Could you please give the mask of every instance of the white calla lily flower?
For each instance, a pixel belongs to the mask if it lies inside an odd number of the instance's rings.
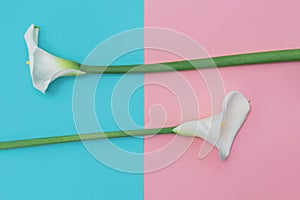
[[[29,56],[29,61],[26,61],[30,68],[30,72],[32,80],[34,87],[43,93],[45,92],[51,82],[56,79],[62,76],[76,76],[81,75],[86,73],[80,70],[80,64],[76,62],[68,60],[63,59],[53,55],[38,47],[38,37],[39,27],[35,26],[32,24],[25,33],[24,37],[27,45]]]
[[[218,149],[219,156],[223,161],[228,157],[234,139],[239,130],[246,118],[250,109],[249,101],[238,91],[232,91],[226,95],[222,105],[223,111],[210,117],[204,119],[193,121],[189,121],[182,124],[173,129],[174,132],[180,135],[186,136],[199,137],[205,140],[209,143],[213,145]]]

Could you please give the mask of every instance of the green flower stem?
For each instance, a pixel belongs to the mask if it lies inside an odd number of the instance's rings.
[[[123,73],[138,73],[159,72],[172,71],[191,70],[208,68],[232,66],[245,65],[269,63],[285,62],[300,61],[300,49],[292,49],[288,50],[283,50],[263,52],[250,53],[216,57],[185,61],[169,62],[157,64],[134,65],[112,66],[107,67],[103,66],[90,66],[78,64],[81,70],[89,74],[110,73],[122,74]],[[76,142],[86,140],[94,140],[108,138],[113,138],[131,136],[138,136],[160,134],[174,133],[172,130],[176,127],[168,127],[160,129],[148,129],[124,131],[109,132],[71,135],[40,138],[21,140],[0,142],[0,150],[34,146],[72,142]]]
[[[165,127],[167,128],[155,129],[145,129],[139,130],[121,131],[97,133],[83,134],[79,134],[63,136],[48,137],[42,138],[29,139],[12,141],[0,142],[0,150],[19,148],[44,145],[53,144],[82,141],[91,140],[95,140],[107,138],[114,138],[130,136],[142,136],[146,135],[163,134],[175,134],[172,130],[176,127]]]
[[[157,64],[132,65],[114,66],[104,67],[106,66],[95,66],[81,65],[80,68],[83,71],[89,74],[97,74],[106,73],[110,74],[114,73],[118,74],[129,73],[138,73],[159,72],[172,71],[191,70],[209,68],[220,67],[233,66],[246,65],[257,64],[270,63],[285,62],[300,61],[300,49],[292,49],[288,50],[282,50],[252,53],[232,55],[216,57],[185,61],[169,62]]]

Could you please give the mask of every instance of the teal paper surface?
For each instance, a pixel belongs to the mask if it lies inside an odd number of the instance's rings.
[[[1,30],[0,36],[1,71],[0,76],[0,141],[73,134],[77,132],[73,119],[72,104],[74,77],[61,78],[53,82],[45,95],[33,88],[28,67],[25,63],[28,58],[27,51],[23,37],[28,26],[33,23],[41,27],[39,45],[48,51],[62,57],[82,62],[93,48],[101,42],[113,35],[126,30],[143,27],[143,0],[81,1],[62,0],[42,1],[35,0],[19,1],[12,0],[1,4],[0,11]],[[82,143],[73,143],[0,151],[0,199],[7,200],[27,199],[34,200],[73,199],[91,199],[143,199],[143,191],[144,185],[143,174],[134,174],[126,173],[107,167],[92,156],[86,149]],[[95,99],[95,111],[104,131],[111,130],[118,130],[111,108],[107,106],[112,101],[111,90],[121,76],[111,75],[105,75],[97,88]],[[140,87],[134,94],[130,100],[129,111],[132,118],[138,126],[143,127],[144,112],[143,87]],[[126,150],[141,153],[143,152],[143,140],[139,138],[121,138],[112,140],[114,144]],[[143,51],[138,51],[123,56],[114,63],[121,64],[143,63]],[[127,84],[139,86],[143,84],[143,75],[133,75]],[[143,158],[135,163],[143,169]],[[143,33],[136,39],[143,42]],[[95,76],[87,77],[87,82],[93,80]]]

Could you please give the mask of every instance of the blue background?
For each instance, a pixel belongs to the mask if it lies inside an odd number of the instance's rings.
[[[28,57],[23,35],[31,23],[41,26],[39,45],[48,51],[62,57],[81,62],[95,46],[112,35],[128,29],[143,27],[143,0],[78,1],[62,0],[41,1],[37,0],[17,1],[12,0],[1,4],[0,11],[0,19],[2,27],[0,34],[0,48],[1,62],[0,85],[1,96],[0,101],[0,141],[59,135],[77,134],[73,119],[72,108],[73,77],[61,78],[53,82],[45,95],[34,89],[32,85],[28,67],[25,63]],[[111,169],[102,164],[91,156],[81,142],[64,144],[0,151],[0,198],[5,200],[24,199],[113,199],[143,199],[143,191],[144,185],[143,174],[128,174]],[[105,98],[98,100],[102,104],[97,105],[97,113],[101,110],[102,121],[104,130],[118,130],[110,110],[105,105],[110,103],[110,89],[118,81],[119,76],[105,76],[99,88]],[[130,113],[137,124],[143,126],[143,88],[140,88],[133,96],[131,100]],[[137,152],[143,152],[143,140],[135,138],[124,138],[114,140],[115,143],[123,147],[128,147]],[[143,51],[136,51],[133,56],[124,56],[117,61],[122,64],[143,63]],[[143,74],[132,77],[132,84],[142,85],[143,81]],[[101,98],[98,94],[95,98]],[[144,39],[142,34],[140,40]]]

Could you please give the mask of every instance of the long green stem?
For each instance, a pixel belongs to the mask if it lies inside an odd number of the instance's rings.
[[[135,65],[113,66],[106,67],[104,66],[94,66],[80,65],[82,71],[84,71],[90,74],[107,73],[138,73],[159,72],[172,71],[191,70],[208,68],[232,66],[269,63],[284,62],[300,61],[300,49],[293,49],[289,50],[283,50],[263,52],[250,53],[216,57],[185,61],[171,62],[156,64]],[[111,138],[131,136],[138,136],[158,134],[175,133],[172,131],[174,127],[167,127],[160,129],[147,129],[137,130],[96,133],[61,136],[31,139],[11,141],[4,142],[0,142],[0,150],[17,148],[61,143],[82,141],[85,140],[94,140],[106,138]]]
[[[103,66],[96,66],[80,65],[82,71],[89,73],[87,74],[114,73],[118,74],[127,73],[137,73],[160,72],[172,71],[191,70],[209,68],[220,67],[233,66],[244,65],[259,64],[268,63],[285,62],[300,61],[300,49],[291,49],[289,50],[282,50],[252,53],[232,55],[216,57],[185,61],[169,62],[156,64],[134,65],[112,66],[107,67]]]
[[[42,138],[38,138],[21,140],[2,142],[0,142],[0,150],[27,147],[44,145],[53,144],[82,141],[91,140],[95,140],[107,138],[113,138],[131,136],[140,136],[158,134],[164,134],[171,133],[175,134],[172,130],[176,127],[165,127],[167,128],[155,129],[151,129],[133,130],[125,131],[105,132],[101,133],[101,132],[96,133],[82,134],[78,134],[63,136],[48,137]]]

